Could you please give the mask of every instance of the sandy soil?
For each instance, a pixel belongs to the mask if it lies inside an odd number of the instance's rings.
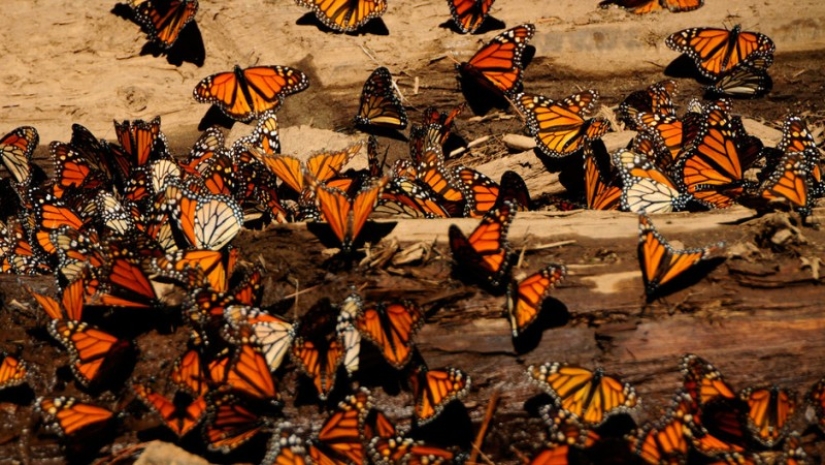
[[[173,151],[181,155],[191,148],[208,107],[192,99],[192,87],[206,75],[231,69],[233,65],[278,64],[298,67],[310,76],[311,88],[290,98],[279,114],[284,153],[307,153],[323,147],[341,147],[359,136],[351,125],[363,81],[379,65],[388,66],[398,80],[413,121],[428,104],[450,109],[464,99],[456,86],[453,60],[467,60],[496,30],[465,37],[446,28],[449,11],[443,0],[390,0],[389,11],[363,35],[332,34],[320,31],[307,11],[286,0],[201,1],[192,48],[180,57],[155,56],[144,51],[146,40],[136,25],[118,16],[114,1],[8,0],[1,4],[5,24],[0,30],[0,53],[5,61],[0,71],[0,133],[22,125],[35,125],[42,139],[35,158],[46,162],[48,141],[69,139],[73,122],[83,124],[100,138],[115,139],[111,120],[161,117]],[[663,78],[662,70],[678,55],[663,45],[665,35],[685,27],[742,25],[769,35],[777,43],[773,92],[762,100],[735,103],[736,112],[773,126],[790,110],[805,116],[821,141],[825,118],[825,3],[813,0],[782,2],[776,0],[710,1],[700,10],[683,14],[660,13],[641,18],[617,9],[600,10],[595,1],[498,0],[490,14],[508,27],[527,21],[536,23],[535,56],[525,75],[525,89],[560,98],[582,88],[598,88],[605,108],[615,106],[626,94]],[[286,278],[299,279],[303,287],[320,286],[299,307],[326,295],[337,298],[362,275],[356,272],[331,275],[324,265],[323,246],[305,231],[248,233],[238,239],[250,261],[263,256],[268,264],[267,303],[294,291]],[[65,355],[36,328],[43,322],[30,311],[3,315],[3,349],[25,341],[25,348],[37,347],[28,360],[44,365],[43,372],[33,383],[33,393],[55,391],[73,393],[76,388],[52,377],[51,363],[65,364]],[[0,455],[34,463],[60,463],[64,454],[55,441],[33,435],[27,404],[3,404]],[[480,121],[465,113],[457,122],[456,133],[467,141],[490,135],[489,141],[474,148],[462,161],[473,165],[507,154],[500,136],[520,132],[520,121],[506,117]],[[619,249],[616,274],[635,272],[633,236],[620,245],[608,238],[533,257],[534,263],[546,259],[588,263],[605,259],[605,250]],[[497,463],[517,463],[506,441],[512,431],[526,426],[524,409],[512,406],[493,433],[488,452]],[[139,340],[143,356],[133,375],[150,377],[164,361],[169,340],[152,332]],[[802,252],[762,252],[760,266],[798,267],[798,255],[821,255],[825,241],[819,231],[808,233],[809,247]],[[437,292],[440,287],[416,283],[420,275],[445,279],[450,275],[448,261],[440,260],[420,270],[407,272],[411,292]],[[683,240],[747,242],[758,235],[757,225],[748,230],[730,227],[712,237],[683,236]],[[483,387],[468,400],[473,421],[479,422],[490,394],[482,369],[470,368]],[[578,330],[585,331],[602,320],[591,306],[570,305]],[[129,418],[118,437],[118,446],[146,440],[148,435],[129,432],[143,429],[146,419]],[[17,278],[0,278],[5,301],[31,302],[20,291]],[[635,373],[636,380],[656,403],[667,397],[662,388],[646,387],[650,373]],[[678,103],[682,104],[702,90],[694,81],[682,79]],[[394,156],[406,152],[406,141],[383,137]],[[381,271],[372,286],[382,292],[401,284],[380,282],[386,275]],[[810,368],[794,380],[809,383],[822,373]],[[230,140],[251,130],[248,125],[238,124],[231,129]],[[486,321],[501,321],[487,306],[484,314],[468,313]],[[466,300],[448,309],[470,311],[477,305]],[[583,349],[582,359],[597,360],[596,347]],[[305,407],[287,413],[318,416],[316,410]],[[123,408],[124,399],[109,395],[104,401]],[[47,290],[51,277],[29,282]],[[173,342],[182,348],[186,337],[180,330]],[[433,358],[450,351],[429,347]],[[522,434],[523,450],[529,450],[529,438]],[[623,218],[625,228],[633,229],[632,218]],[[690,293],[675,296],[690,303]],[[578,286],[565,294],[572,300]],[[726,367],[746,377],[735,365]],[[780,378],[759,378],[773,383]]]

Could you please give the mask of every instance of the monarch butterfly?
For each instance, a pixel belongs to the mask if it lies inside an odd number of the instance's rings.
[[[269,369],[271,373],[279,368],[289,350],[294,336],[293,325],[282,318],[259,309],[242,305],[230,305],[225,308],[223,314],[225,319],[235,334],[229,341],[237,344],[246,339],[260,348],[265,357]]]
[[[171,213],[175,220],[176,226],[186,239],[190,246],[199,249],[219,250],[226,246],[242,230],[244,218],[242,210],[236,201],[230,196],[217,194],[192,192],[185,186],[177,182],[167,185],[165,196],[167,205],[172,207]]]
[[[65,347],[69,354],[72,372],[80,383],[86,387],[97,383],[103,373],[114,365],[131,346],[129,341],[119,339],[107,333],[90,326],[86,323],[69,320],[52,320],[48,327],[48,331],[52,337]]]
[[[161,305],[161,301],[153,283],[147,275],[139,259],[129,256],[117,256],[109,258],[109,263],[105,264],[101,272],[101,292],[94,296],[93,302],[108,306],[138,308],[153,308]]]
[[[444,155],[440,146],[434,145],[429,145],[424,151],[420,161],[416,167],[416,179],[421,182],[429,186],[437,196],[447,202],[451,202],[455,203],[460,202],[464,199],[462,192],[458,187],[458,183],[451,172],[447,169],[444,163]]]
[[[142,120],[114,122],[115,131],[119,145],[109,145],[119,176],[124,183],[130,176],[134,168],[145,166],[151,161],[158,159],[168,158],[168,143],[160,129],[161,119],[157,116],[148,122]]]
[[[372,215],[376,217],[394,216],[412,218],[445,218],[451,216],[441,205],[436,195],[428,185],[400,177],[395,177],[389,181],[381,192],[378,202]]]
[[[455,455],[452,451],[420,441],[401,436],[389,437],[391,438],[375,437],[369,442],[368,447],[372,462],[377,465],[396,465],[400,464],[421,465],[444,465],[454,463]]]
[[[522,93],[515,96],[514,103],[526,118],[527,132],[535,138],[538,148],[549,157],[564,157],[581,149],[584,141],[598,139],[610,129],[610,123],[602,118],[583,119],[583,115],[591,112],[598,98],[598,92],[594,90],[587,90],[570,96],[557,102],[541,95]]]
[[[591,447],[600,441],[601,437],[593,430],[584,426],[576,417],[572,416],[567,412],[554,405],[545,405],[541,407],[539,412],[542,419],[548,428],[548,441],[553,444],[573,446],[580,449],[586,449]]]
[[[724,457],[738,457],[749,448],[749,437],[744,418],[748,411],[747,405],[739,400],[717,399],[702,406],[701,411],[692,417],[690,437],[693,448],[705,456],[717,459],[730,460]],[[730,463],[742,463],[733,461]]]
[[[746,425],[754,439],[767,447],[772,447],[777,444],[785,437],[789,429],[789,424],[795,410],[796,402],[796,396],[794,392],[774,386],[759,388],[746,388],[739,393],[739,398],[748,404],[747,420]]]
[[[772,87],[772,81],[770,77],[761,65],[751,66],[747,64],[742,64],[724,73],[712,86],[707,87],[708,92],[713,95],[749,98],[755,98],[766,94]]]
[[[207,406],[204,397],[200,396],[187,405],[184,405],[171,401],[151,388],[141,384],[134,384],[132,387],[138,398],[153,411],[161,417],[163,424],[173,432],[180,438],[184,436],[200,423],[205,415]]]
[[[136,232],[137,225],[132,211],[127,210],[117,197],[110,192],[100,191],[94,198],[90,205],[93,209],[87,207],[87,212],[92,211],[96,213],[92,216],[100,226],[99,228],[105,236],[111,234],[121,237],[126,237],[130,234]]]
[[[500,188],[499,184],[480,172],[472,168],[459,165],[453,169],[453,178],[457,180],[457,185],[463,196],[466,202],[465,209],[465,216],[476,218],[480,218],[494,206],[499,196]]]
[[[683,156],[696,134],[692,133],[690,117],[686,116],[682,119],[668,115],[656,115],[644,112],[640,112],[637,116],[639,131],[646,137],[641,140],[638,136],[633,141],[633,148],[637,151],[651,154],[650,160],[660,169],[671,173],[674,163]]]
[[[495,0],[446,0],[449,6],[451,11],[452,18],[459,30],[464,34],[473,33],[483,24]]]
[[[267,155],[276,155],[281,153],[281,147],[279,133],[279,127],[275,111],[273,110],[267,110],[261,114],[258,122],[255,128],[250,135],[240,138],[234,142],[232,148],[234,152],[239,153],[244,150],[248,145],[254,147]]]
[[[619,173],[611,163],[603,143],[595,147],[593,143],[586,141],[583,145],[585,181],[585,197],[587,209],[596,210],[615,210],[619,208],[622,195],[622,179]]]
[[[276,465],[308,465],[310,462],[307,456],[307,452],[302,439],[281,426],[270,439],[267,446],[267,452],[262,463]]]
[[[528,276],[517,283],[513,280],[508,288],[507,301],[507,316],[510,322],[513,337],[517,338],[531,324],[537,319],[544,301],[549,294],[551,289],[566,275],[566,268],[562,265],[551,264],[535,273]]]
[[[641,129],[637,119],[638,114],[643,112],[658,116],[676,117],[676,111],[671,97],[677,90],[676,82],[672,80],[664,80],[650,86],[645,90],[632,92],[620,103],[617,115],[619,120],[623,122],[628,129],[638,131]]]
[[[363,425],[368,411],[372,406],[372,400],[368,391],[363,388],[348,396],[338,404],[331,414],[324,422],[316,436],[309,440],[309,454],[314,463],[344,464],[349,463],[364,464],[365,454],[362,438]]]
[[[639,217],[639,227],[640,235],[638,247],[638,254],[646,293],[649,298],[655,294],[660,288],[688,270],[702,260],[706,259],[713,253],[725,246],[723,242],[710,247],[685,249],[674,249],[657,231],[646,215],[642,214]]]
[[[185,310],[191,322],[202,328],[206,327],[217,330],[216,326],[222,323],[224,310],[227,306],[234,305],[258,306],[261,300],[263,287],[262,282],[263,277],[262,270],[256,266],[252,271],[247,273],[241,280],[226,291],[218,292],[206,285],[197,270],[190,270],[190,282],[188,286],[192,289],[188,306]]]
[[[408,122],[406,113],[394,84],[389,70],[384,67],[379,67],[373,71],[363,86],[358,113],[355,117],[355,123],[361,125],[374,125],[399,129],[405,129]]]
[[[683,378],[683,385],[685,390],[689,397],[696,406],[692,408],[693,413],[711,401],[719,399],[734,399],[736,396],[733,390],[724,379],[722,373],[711,364],[705,360],[693,354],[686,354],[681,363],[680,368]]]
[[[434,107],[427,107],[423,113],[423,127],[427,136],[427,142],[435,142],[442,147],[447,140],[452,130],[452,126],[456,118],[462,113],[467,104],[463,102],[448,113],[441,113]]]
[[[804,215],[810,214],[813,202],[811,174],[811,165],[804,153],[795,152],[783,155],[768,176],[758,187],[761,198],[771,201],[786,201]]]
[[[298,158],[287,155],[269,155],[253,150],[252,153],[262,162],[280,179],[296,193],[302,193],[308,184],[307,178],[321,183],[325,183],[340,173],[343,169],[344,165],[360,151],[362,144],[358,143],[336,152],[322,152],[309,157],[302,169],[302,163]]]
[[[45,252],[51,255],[56,253],[56,246],[51,240],[50,232],[58,229],[63,226],[79,231],[85,230],[87,224],[76,211],[59,200],[49,194],[34,204],[35,221],[38,227],[35,236],[39,245],[42,247]]]
[[[185,26],[193,20],[198,9],[198,0],[130,0],[130,4],[134,10],[136,19],[148,32],[149,40],[167,49],[174,45]]]
[[[542,365],[528,367],[527,374],[541,388],[553,397],[559,407],[582,421],[587,426],[597,426],[606,420],[610,415],[627,412],[639,403],[634,387],[626,383],[622,383],[614,377],[606,375],[601,367],[591,370],[575,366],[557,363],[547,363]]]
[[[179,388],[196,398],[201,397],[209,391],[209,386],[206,379],[204,369],[199,352],[195,349],[190,349],[178,358],[174,363],[170,378],[173,383]]]
[[[524,180],[520,175],[513,171],[508,170],[503,173],[500,179],[499,186],[499,195],[494,206],[499,205],[506,201],[510,201],[520,211],[528,211],[532,209],[532,203],[527,185]]]
[[[213,289],[219,292],[225,292],[229,281],[228,277],[232,275],[238,249],[222,250],[215,250],[196,249],[171,252],[158,257],[152,257],[149,261],[148,268],[154,273],[166,277],[174,278],[188,269],[196,268],[200,270],[206,278]]]
[[[55,246],[58,259],[57,277],[60,284],[65,287],[74,282],[81,281],[84,286],[86,296],[94,296],[98,291],[100,284],[100,280],[97,274],[106,262],[106,253],[97,234],[93,230],[86,233],[82,233],[65,225],[49,233],[50,242]],[[79,299],[74,305],[82,305],[84,296],[74,296]],[[81,320],[79,317],[70,319]]]
[[[337,321],[336,315],[328,300],[322,300],[310,309],[295,325],[295,336],[291,349],[291,356],[302,372],[311,378],[322,400],[326,398],[335,386],[335,381],[338,368],[344,357],[344,341],[340,334],[336,331]]]
[[[27,287],[28,291],[50,318],[54,320],[71,320],[80,321],[82,317],[86,289],[84,279],[76,279],[64,287],[60,292],[59,301],[49,296],[40,294]]]
[[[0,361],[0,390],[20,385],[26,382],[29,374],[29,369],[27,364],[21,360],[4,352],[0,352],[0,356],[2,356],[2,361]]]
[[[16,184],[28,186],[32,178],[32,169],[31,162],[33,153],[39,142],[39,135],[37,131],[34,127],[24,126],[15,129],[9,133],[0,138],[0,159],[13,178]]]
[[[35,401],[35,411],[41,415],[47,427],[61,437],[67,437],[79,435],[85,436],[103,428],[110,422],[114,415],[112,411],[95,405],[80,402],[74,397],[38,397]]]
[[[398,433],[392,421],[380,410],[376,408],[371,408],[367,414],[364,421],[364,431],[363,435],[366,443],[369,443],[374,437],[379,437],[387,439],[397,436]]]
[[[511,256],[509,245],[507,241],[507,233],[515,213],[515,208],[508,200],[499,206],[487,212],[470,236],[466,237],[456,225],[450,225],[449,232],[449,244],[456,265],[480,282],[487,284],[494,288],[498,288],[506,277],[511,265],[510,260]]]
[[[378,196],[386,181],[385,179],[369,187],[362,189],[354,198],[350,198],[347,194],[337,189],[319,185],[316,190],[316,200],[323,219],[328,223],[333,232],[340,242],[342,250],[346,253],[350,251],[361,230],[378,202]]]
[[[401,369],[408,363],[412,356],[413,346],[412,339],[414,335],[424,322],[424,315],[420,308],[411,301],[399,301],[380,304],[366,308],[356,319],[356,325],[358,329],[365,338],[377,346],[388,363],[397,369]]]
[[[471,377],[460,369],[448,367],[436,370],[431,370],[424,366],[419,366],[412,370],[409,379],[412,388],[414,400],[414,418],[419,426],[424,425],[435,419],[451,401],[463,399],[471,389]]]
[[[687,29],[671,34],[666,40],[666,45],[673,50],[686,54],[695,61],[699,72],[704,76],[711,79],[718,79],[728,71],[741,64],[753,64],[755,60],[762,59],[763,66],[767,67],[772,64],[772,55],[775,50],[775,45],[770,38],[758,32],[742,31],[740,26],[736,25],[732,30],[713,28],[695,28]]]
[[[330,29],[341,32],[349,32],[357,30],[374,18],[380,17],[387,9],[387,0],[339,0],[330,2],[319,0],[296,0],[297,4],[302,7],[311,8],[320,22]]]
[[[280,401],[280,396],[277,391],[266,360],[259,350],[250,344],[243,344],[236,347],[232,354],[217,359],[208,364],[211,380],[218,385],[226,385],[236,392],[240,392],[256,399]]]
[[[810,463],[808,455],[801,446],[802,441],[798,432],[791,432],[784,442],[783,451],[781,455],[776,463],[782,465],[804,465]]]
[[[342,363],[349,376],[351,376],[358,371],[360,364],[360,352],[362,335],[357,326],[357,320],[363,313],[363,301],[361,297],[354,289],[344,300],[339,307],[339,312],[337,318],[336,331],[343,342],[344,353]]]
[[[207,449],[214,452],[219,451],[226,454],[247,442],[259,433],[266,424],[265,420],[258,416],[250,404],[237,395],[220,390],[216,390],[207,396],[207,412],[203,434],[207,445]]]
[[[682,210],[691,198],[688,194],[683,195],[674,182],[643,155],[629,150],[620,150],[613,156],[622,176],[621,205],[623,210],[638,213],[654,214]],[[636,138],[644,138],[645,134],[640,134]]]
[[[628,437],[629,444],[632,452],[639,457],[646,463],[651,465],[670,464],[686,464],[690,443],[687,437],[690,433],[689,426],[682,417],[670,410],[660,422],[647,425]]]
[[[528,42],[533,36],[535,32],[535,25],[526,23],[505,31],[493,38],[470,58],[468,62],[461,63],[456,66],[462,78],[469,79],[496,95],[507,95],[520,91],[523,71],[522,58]]]
[[[682,12],[691,11],[699,8],[704,5],[704,0],[604,0],[599,3],[599,7],[606,8],[612,4],[619,6],[635,14],[645,14],[665,8],[672,12]]]
[[[261,117],[265,111],[279,108],[285,96],[305,90],[309,85],[309,80],[304,73],[296,69],[284,66],[258,66],[242,69],[237,64],[232,71],[219,73],[206,77],[197,84],[193,92],[194,98],[201,103],[214,103],[229,117],[238,121],[245,122]]]
[[[3,260],[3,272],[12,272],[22,275],[34,275],[40,273],[52,273],[52,268],[50,262],[49,256],[42,251],[39,247],[33,247],[28,234],[24,231],[22,223],[11,216],[6,229],[6,237],[2,238],[3,249],[6,250]]]

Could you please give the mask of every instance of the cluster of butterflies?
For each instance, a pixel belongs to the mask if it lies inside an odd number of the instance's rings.
[[[538,409],[547,427],[546,445],[536,452],[530,463],[536,465],[561,465],[573,463],[643,463],[652,465],[702,463],[735,465],[772,463],[786,465],[798,465],[812,463],[801,446],[800,433],[791,430],[797,408],[797,396],[794,391],[774,385],[747,388],[736,391],[713,365],[696,355],[687,354],[681,362],[682,384],[661,417],[637,427],[627,414],[641,403],[632,386],[598,368],[592,370],[559,362],[528,367],[526,376],[551,397],[552,402]],[[825,379],[817,382],[805,396],[805,403],[813,408],[816,425],[825,432]]]
[[[414,438],[418,430],[437,419],[445,408],[469,393],[470,377],[458,368],[429,369],[414,348],[413,337],[424,322],[424,312],[410,301],[393,301],[366,305],[355,291],[338,306],[323,298],[295,323],[258,307],[261,298],[260,273],[257,269],[228,291],[221,292],[206,284],[191,290],[181,306],[180,316],[193,330],[189,346],[161,378],[129,382],[133,396],[160,418],[160,425],[180,441],[196,430],[201,432],[206,451],[230,453],[263,433],[274,433],[264,463],[300,463],[361,464],[370,456],[374,464],[394,464],[436,459],[447,462],[461,453],[460,448],[429,444]],[[115,367],[124,367],[126,349],[135,350],[134,343],[87,324],[83,314],[95,305],[84,302],[85,281],[80,280],[63,289],[57,299],[31,292],[42,308],[53,320],[48,327],[49,333],[68,350],[72,374],[85,391],[100,392],[104,387],[115,392],[123,390],[123,378],[113,379]],[[34,404],[48,430],[63,438],[77,440],[98,434],[128,413],[140,416],[141,409],[129,408],[117,415],[107,408],[72,397],[38,397]],[[299,384],[299,392],[314,392],[321,405],[329,408],[329,414],[320,429],[308,439],[297,439],[297,432],[281,412],[283,401],[276,385],[291,367],[302,373],[310,383]],[[364,369],[373,371],[388,386],[392,386],[391,377],[413,391],[413,429],[407,433],[396,430],[394,422],[377,409],[366,388],[352,389]],[[0,389],[24,383],[31,372],[24,362],[7,355],[0,366]],[[112,333],[125,333],[125,329],[110,322]],[[227,268],[224,279],[228,284],[233,270]]]
[[[784,120],[781,142],[775,147],[767,147],[757,138],[746,133],[740,117],[731,115],[731,100],[722,99],[703,105],[694,99],[684,115],[678,116],[672,98],[676,83],[667,79],[644,90],[631,93],[619,106],[618,117],[627,128],[638,132],[627,147],[609,155],[600,142],[583,144],[586,204],[588,208],[604,210],[616,209],[649,214],[674,211],[725,208],[737,202],[756,209],[766,209],[771,204],[786,204],[804,216],[809,215],[817,199],[825,194],[820,152],[811,133],[801,118],[791,115]]]

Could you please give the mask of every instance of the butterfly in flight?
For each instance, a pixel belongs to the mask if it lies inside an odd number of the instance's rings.
[[[188,23],[193,21],[198,9],[198,0],[129,0],[137,21],[147,31],[150,41],[155,42],[166,49],[172,48],[179,37],[181,32]]]
[[[582,421],[587,426],[598,426],[610,416],[619,413],[626,413],[638,404],[638,398],[634,388],[629,384],[620,382],[617,378],[605,374],[601,367],[593,370],[571,365],[556,363],[548,363],[541,365],[528,367],[526,375],[553,398],[559,407]]]
[[[359,125],[373,125],[398,129],[405,129],[408,123],[407,116],[389,70],[384,67],[378,67],[369,77],[364,85],[360,99],[359,111],[355,118],[355,123]]]
[[[247,122],[260,117],[268,110],[274,110],[282,105],[284,97],[305,90],[309,85],[309,80],[305,74],[299,70],[285,66],[256,66],[243,69],[236,65],[232,71],[210,75],[199,82],[192,93],[198,102],[215,104],[229,117],[238,121]]]
[[[475,32],[479,29],[486,19],[495,0],[447,0],[451,13],[453,21],[461,32],[465,34]]]
[[[598,99],[598,92],[594,90],[587,90],[570,96],[560,101],[555,101],[541,95],[522,93],[515,96],[513,102],[526,119],[526,130],[536,141],[538,148],[546,155],[552,157],[564,157],[580,150],[585,140],[593,141],[602,137],[610,128],[610,124],[606,119],[600,118],[584,119],[584,115],[592,111]]]
[[[686,54],[695,61],[699,72],[704,76],[711,79],[718,79],[733,68],[742,64],[752,66],[759,60],[765,68],[772,64],[772,56],[775,50],[774,42],[767,36],[758,32],[742,31],[741,26],[737,25],[731,30],[715,28],[695,28],[687,29],[673,33],[666,40],[666,45],[673,50]]]
[[[352,32],[357,30],[373,19],[381,16],[387,9],[387,0],[295,0],[299,6],[312,9],[319,21],[325,26],[335,31],[342,32]]]
[[[501,96],[514,94],[520,90],[523,72],[522,58],[528,43],[535,33],[535,28],[532,24],[526,23],[505,31],[495,37],[471,57],[469,61],[458,64],[456,66],[462,78],[471,80],[483,88],[496,95]]]

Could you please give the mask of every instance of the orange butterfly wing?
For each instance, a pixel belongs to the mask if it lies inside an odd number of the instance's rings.
[[[359,331],[369,340],[379,347],[384,357],[393,367],[400,369],[404,367],[412,356],[412,338],[416,332],[424,323],[422,311],[413,302],[395,302],[365,309],[362,314],[357,317],[356,322]]]
[[[90,404],[82,403],[71,397],[53,397],[49,398],[39,397],[35,402],[35,408],[43,417],[45,422],[61,436],[72,436],[81,432],[88,433],[92,430],[97,430],[102,427],[112,419],[113,414],[110,410]]]
[[[284,66],[259,66],[242,69],[236,65],[233,71],[218,73],[207,77],[198,83],[193,92],[195,99],[201,103],[214,103],[228,116],[239,121],[246,122],[259,117],[266,111],[278,108],[285,96],[304,90],[308,87],[309,81],[305,74],[296,69]]]
[[[451,225],[449,229],[449,244],[455,261],[459,267],[467,271],[482,282],[487,283],[494,287],[498,287],[509,270],[510,262],[509,246],[506,239],[508,229],[514,215],[514,206],[507,200],[499,206],[487,212],[471,235],[467,238],[456,225]]]
[[[742,63],[752,63],[754,59],[761,58],[765,63],[764,67],[770,65],[775,46],[772,40],[761,33],[744,31],[737,25],[731,30],[712,28],[695,28],[683,30],[670,35],[666,40],[666,44],[672,49],[686,54],[695,60],[699,71],[707,78],[716,79],[732,68]]]
[[[437,370],[429,370],[422,367],[412,371],[410,377],[415,401],[414,412],[417,425],[423,425],[431,421],[439,415],[446,405],[452,401],[463,398],[469,391],[471,384],[471,378],[461,370],[454,368],[448,368]]]
[[[3,359],[0,363],[0,390],[19,385],[24,383],[28,377],[29,370],[27,364],[17,358],[4,353],[2,355]]]
[[[139,384],[134,384],[133,389],[140,400],[158,414],[161,418],[166,426],[176,434],[179,438],[184,436],[200,423],[205,415],[207,406],[204,397],[199,397],[183,408],[179,407],[170,400],[146,386]]]
[[[387,0],[296,0],[296,3],[300,6],[312,9],[319,21],[329,28],[341,32],[351,32],[360,28],[372,19],[383,15],[387,8]]]
[[[482,25],[488,14],[494,0],[448,0],[447,2],[450,7],[452,18],[462,33],[473,33]]]
[[[494,38],[482,48],[467,62],[456,65],[462,77],[472,77],[482,86],[497,94],[506,94],[519,91],[523,72],[521,60],[528,42],[534,36],[535,28],[532,24],[526,23],[505,31]]]
[[[98,380],[103,368],[115,357],[130,346],[128,341],[121,340],[109,334],[91,327],[85,323],[62,320],[53,320],[48,327],[49,333],[66,348],[70,355],[72,371],[80,383],[87,387]]]
[[[528,276],[518,283],[512,282],[508,289],[507,304],[508,314],[514,338],[518,337],[528,326],[538,318],[543,302],[557,282],[563,278],[566,272],[565,267],[560,265],[549,265],[538,272]]]

